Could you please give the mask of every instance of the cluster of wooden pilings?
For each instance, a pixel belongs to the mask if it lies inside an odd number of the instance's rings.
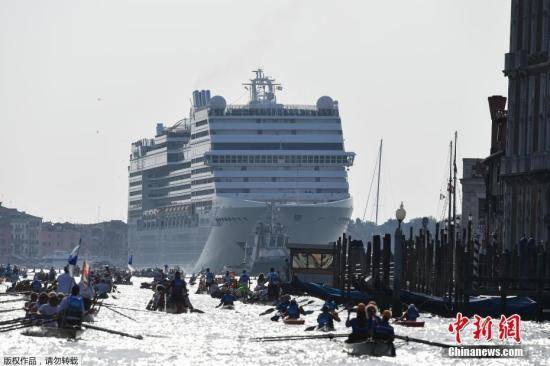
[[[468,228],[454,233],[455,241],[446,230],[441,230],[437,224],[434,234],[425,227],[415,234],[411,229],[407,237],[398,229],[395,234],[375,235],[366,245],[360,240],[355,240],[344,234],[334,245],[334,286],[344,290],[353,289],[374,292],[383,304],[396,304],[396,296],[392,298],[393,289],[413,291],[424,294],[452,298],[454,312],[467,308],[470,296],[485,295],[500,296],[504,305],[507,296],[527,296],[538,302],[541,312],[544,307],[550,308],[550,249],[540,244],[536,245],[534,240],[523,240],[510,250],[503,250],[495,243],[481,246],[477,241],[472,239]]]

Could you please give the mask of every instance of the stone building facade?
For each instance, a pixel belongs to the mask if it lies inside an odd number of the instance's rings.
[[[506,248],[512,249],[519,241],[521,237],[534,238],[537,243],[548,245],[550,238],[550,0],[512,0],[511,18],[510,52],[505,55],[504,75],[508,77],[508,107],[503,155],[500,159],[500,178],[502,182],[503,208],[503,225],[500,239]]]
[[[483,165],[483,159],[471,158],[463,158],[463,176],[460,181],[462,186],[462,218],[465,219],[471,217],[472,233],[472,237],[481,240],[484,238],[486,225],[486,187],[484,177],[485,168]]]

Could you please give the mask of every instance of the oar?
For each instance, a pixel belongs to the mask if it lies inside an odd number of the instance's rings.
[[[141,340],[143,339],[143,336],[139,335],[133,335],[126,333],[114,330],[112,330],[105,328],[95,326],[88,324],[82,324],[82,326],[88,329],[92,329],[94,330],[101,331],[113,334],[129,337]]]
[[[13,323],[20,322],[29,318],[23,317],[18,317],[20,318],[9,319],[11,320],[0,321],[0,325],[4,325]]]
[[[21,301],[25,301],[25,299],[21,298],[17,299],[14,299],[10,300],[0,301],[0,304],[6,303],[17,302]]]
[[[312,331],[316,329],[318,327],[315,325],[307,327],[306,326],[305,331]]]
[[[263,312],[259,314],[261,316],[269,314],[277,310],[275,309],[277,308],[270,308],[268,309]]]
[[[137,322],[137,320],[118,311],[106,305],[104,307],[124,317],[134,321]]]
[[[278,321],[281,316],[282,315],[278,314],[270,318],[271,320],[272,321],[276,321],[274,322]]]
[[[9,332],[9,331],[21,329],[34,326],[34,324],[32,323],[26,323],[22,324],[17,324],[10,327],[7,327],[0,329],[0,333]]]
[[[24,310],[24,308],[13,308],[15,309],[0,310],[0,313],[4,313],[20,310]]]
[[[193,308],[189,310],[191,311],[190,312],[194,313],[198,313],[202,314],[205,312],[199,309]]]
[[[316,335],[298,335],[280,336],[266,337],[252,338],[251,341],[283,341],[287,340],[318,339],[328,338],[330,339],[340,337],[347,337],[350,335],[342,333],[340,334],[332,333]]]
[[[133,311],[140,312],[153,313],[157,313],[150,310],[139,309],[133,308],[124,307],[108,303],[110,304],[105,304],[106,307],[121,309]],[[160,314],[162,313],[158,313],[156,314]]]
[[[401,339],[406,341],[409,342],[414,342],[428,345],[441,347],[446,348],[453,347],[453,345],[445,344],[437,342],[434,342],[416,338],[409,337],[407,336],[395,335],[394,337],[397,339]]]

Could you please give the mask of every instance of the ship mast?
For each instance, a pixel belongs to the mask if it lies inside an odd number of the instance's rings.
[[[243,83],[245,89],[249,90],[250,94],[250,104],[272,104],[276,103],[275,90],[282,90],[282,87],[280,83],[276,83],[274,79],[269,77],[265,75],[263,69],[259,68],[256,70],[252,70],[255,74],[255,78],[251,79],[249,83]]]
[[[380,142],[379,151],[378,170],[377,185],[376,206],[375,224],[378,226],[379,208],[380,185],[381,168],[382,152],[383,141],[381,138]]]

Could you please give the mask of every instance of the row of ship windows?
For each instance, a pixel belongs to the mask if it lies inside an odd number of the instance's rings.
[[[289,143],[279,142],[273,143],[261,142],[259,143],[212,143],[212,149],[215,150],[334,150],[339,151],[343,150],[343,143]]]
[[[216,192],[219,193],[289,193],[294,194],[298,193],[300,194],[323,193],[346,193],[349,191],[343,187],[342,189],[336,188],[310,189],[284,189],[286,188],[278,189],[272,189],[268,188],[264,189],[248,189],[229,188],[225,189],[217,189]]]
[[[165,188],[167,189],[176,187],[181,190],[190,189],[192,185],[197,185],[206,184],[214,182],[346,182],[346,177],[228,177],[226,178],[212,178],[200,179],[191,181],[191,184],[157,186],[150,185],[149,188]],[[143,192],[140,190],[129,192],[130,196],[140,195]],[[163,194],[158,194],[162,196]]]
[[[214,155],[209,158],[209,162],[216,164],[218,163],[227,164],[283,164],[281,163],[290,164],[344,164],[348,163],[349,156],[335,156],[311,155],[294,155],[290,156],[264,155],[237,155],[239,156],[231,155]]]

